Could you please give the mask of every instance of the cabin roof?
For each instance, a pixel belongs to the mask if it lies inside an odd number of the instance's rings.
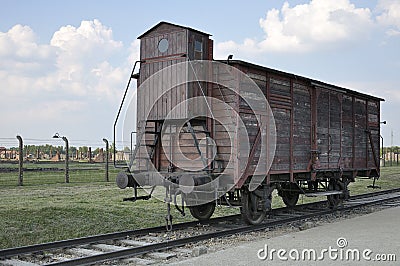
[[[317,80],[305,77],[290,73],[270,68],[252,63],[240,60],[229,60],[229,64],[235,65],[233,64],[241,65],[247,67],[258,69],[263,71],[267,71],[278,75],[284,75],[295,79],[302,80],[308,82],[312,85],[323,87],[329,89],[343,92],[359,96],[364,98],[377,100],[382,101],[386,101],[382,98],[363,93],[353,90],[345,88],[335,85],[327,83]],[[223,63],[227,63],[227,60],[216,60]]]
[[[140,39],[146,36],[146,35],[162,25],[167,25],[184,29],[199,33],[204,35],[211,36],[213,35],[203,32],[202,32],[198,30],[188,27],[175,24],[168,22],[162,21],[160,22],[145,32],[138,37],[138,39]]]

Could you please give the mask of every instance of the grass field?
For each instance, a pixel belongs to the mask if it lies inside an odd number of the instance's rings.
[[[104,182],[104,170],[95,170],[85,171],[71,171],[70,183],[65,185],[63,173],[29,172],[24,173],[24,187],[16,187],[18,173],[0,173],[0,249],[91,235],[161,225],[165,225],[166,205],[155,198],[148,201],[139,201],[135,203],[122,201],[123,197],[131,197],[132,189],[119,190],[113,182]],[[382,178],[376,183],[385,189],[400,187],[400,167],[384,167],[382,171]],[[350,185],[351,195],[372,192],[365,187],[373,183],[371,179],[358,179],[355,183]],[[222,207],[216,209],[215,217],[228,214],[239,213],[238,208],[231,208]],[[184,218],[173,208],[174,223],[193,220],[189,213]],[[301,197],[299,203],[325,199],[323,198],[311,198]],[[274,207],[282,206],[281,198],[275,197],[273,203]],[[113,180],[118,171],[112,169],[109,180]],[[156,192],[162,194],[162,190]]]
[[[32,161],[30,162],[24,162],[23,167],[25,169],[32,170],[40,168],[59,168],[64,169],[65,165],[64,161],[51,162],[53,161],[42,161],[38,162]],[[82,162],[76,161],[69,161],[69,168],[72,169],[78,169],[82,168],[87,169],[93,169],[104,168],[105,163],[89,163],[86,161]],[[0,164],[0,169],[3,168],[11,168],[17,170],[18,170],[18,161],[8,162],[1,161]],[[112,163],[110,161],[110,167]]]

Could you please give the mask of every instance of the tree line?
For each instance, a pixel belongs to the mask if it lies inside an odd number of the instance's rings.
[[[43,145],[24,145],[24,154],[31,154],[35,155],[39,153],[47,154],[51,156],[56,154],[57,152],[60,154],[64,154],[66,153],[65,148],[66,147],[61,145],[59,146],[55,146],[47,144]],[[86,146],[77,147],[73,146],[69,146],[69,154],[76,154],[78,151],[78,154],[84,154],[84,155],[88,154],[89,150],[90,147]],[[100,153],[100,149],[103,149],[98,147],[96,148],[91,150],[92,156],[95,156]],[[17,147],[13,147],[8,149],[8,150],[17,151],[20,149]],[[114,145],[110,145],[109,149],[112,154],[113,150]]]

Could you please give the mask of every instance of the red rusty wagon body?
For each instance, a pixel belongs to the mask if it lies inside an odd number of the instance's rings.
[[[276,189],[286,205],[295,206],[300,194],[311,196],[321,195],[326,196],[331,207],[335,207],[349,196],[348,185],[357,176],[379,178],[380,124],[380,98],[308,78],[237,60],[213,60],[213,43],[208,34],[189,28],[164,22],[160,22],[141,36],[140,71],[130,77],[138,81],[136,124],[125,130],[125,136],[134,131],[136,135],[132,140],[137,145],[129,151],[127,170],[118,174],[117,181],[120,188],[134,187],[135,195],[131,200],[148,199],[149,195],[138,197],[137,188],[148,186],[152,188],[159,185],[164,186],[167,192],[165,200],[169,204],[174,203],[180,211],[184,212],[182,205],[188,205],[193,216],[201,220],[207,219],[212,215],[216,203],[241,207],[244,220],[251,224],[261,223],[271,206],[272,192]],[[177,196],[182,197],[182,204],[178,204]]]

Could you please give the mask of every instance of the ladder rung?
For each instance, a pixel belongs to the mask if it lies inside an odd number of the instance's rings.
[[[201,133],[210,134],[210,132],[203,130],[193,130],[194,133]]]

